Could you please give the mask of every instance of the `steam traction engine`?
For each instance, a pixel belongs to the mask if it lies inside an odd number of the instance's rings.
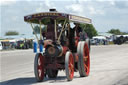
[[[82,17],[68,14],[62,13],[60,13],[53,9],[51,9],[50,12],[36,13],[37,14],[28,15],[24,17],[25,22],[26,22],[30,23],[38,42],[37,44],[35,42],[34,47],[36,54],[34,62],[34,71],[37,81],[41,81],[47,76],[50,78],[56,78],[59,70],[65,70],[66,76],[68,81],[70,81],[73,79],[74,75],[74,71],[79,71],[79,73],[81,77],[85,77],[89,75],[90,69],[90,59],[89,50],[90,44],[89,46],[89,41],[86,37],[86,35],[83,30],[80,26],[81,22],[83,24],[91,24],[91,20],[87,18]],[[35,31],[34,30],[34,26],[32,25],[40,25],[37,27],[40,27],[40,40],[38,37]],[[40,52],[37,52],[37,48],[38,46],[40,50]]]

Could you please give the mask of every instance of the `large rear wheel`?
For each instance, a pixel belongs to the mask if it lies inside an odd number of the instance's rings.
[[[44,55],[43,57],[41,53],[37,53],[35,57],[34,64],[34,70],[35,76],[37,81],[40,82],[44,79]]]
[[[88,76],[90,71],[90,58],[88,44],[86,42],[82,41],[81,43],[80,41],[80,46],[78,46],[78,51],[77,49],[79,58],[78,61],[78,67],[80,76],[83,77]],[[79,49],[79,47],[80,47],[80,48]]]
[[[74,59],[72,54],[69,50],[67,53],[66,51],[65,60],[65,69],[68,82],[69,81],[71,81],[73,79],[74,75]]]
[[[81,45],[82,41],[79,41],[78,44],[77,48],[78,60],[78,66],[79,74],[82,74],[81,65],[80,59],[81,53]]]

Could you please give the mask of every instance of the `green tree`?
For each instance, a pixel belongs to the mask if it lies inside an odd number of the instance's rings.
[[[122,32],[118,29],[112,29],[107,32],[110,33],[117,35],[121,35],[126,33]]]
[[[123,32],[124,35],[128,35],[128,32]]]
[[[5,33],[6,36],[15,35],[19,35],[19,33],[15,31],[9,31]]]
[[[110,33],[117,35],[121,34],[121,33],[119,29],[112,29],[107,32]]]
[[[87,34],[89,38],[93,38],[91,37],[98,35],[97,30],[95,28],[92,24],[80,24],[80,28],[81,26]]]

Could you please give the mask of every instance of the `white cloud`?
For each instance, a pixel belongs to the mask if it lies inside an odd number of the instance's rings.
[[[95,7],[89,7],[90,14],[97,14],[95,9],[93,8]]]
[[[68,9],[72,9],[72,11],[76,12],[80,11],[78,12],[83,12],[83,6],[79,4],[73,4],[66,7]]]
[[[36,12],[48,11],[48,9],[53,8],[57,8],[53,5],[55,4],[49,0],[45,0],[45,1],[39,3],[39,7],[36,8]]]
[[[95,1],[103,2],[106,0],[97,0]]]
[[[115,1],[110,1],[110,4],[114,6],[115,5]]]
[[[90,14],[95,15],[97,14],[102,15],[106,13],[103,11],[104,10],[94,8],[93,6],[88,6],[88,7]]]
[[[68,12],[74,13],[81,16],[86,16],[84,17],[91,15],[91,16],[94,15],[105,15],[105,13],[106,13],[104,9],[104,5],[101,4],[103,4],[103,0],[97,0],[101,2],[102,3],[90,1],[81,1],[83,0],[79,1],[80,2],[76,4],[72,4],[65,7],[66,9],[67,11],[68,9]],[[113,3],[114,5],[114,2]],[[102,5],[99,5],[100,4]]]
[[[83,5],[79,4],[74,4],[66,6],[66,9],[70,11],[70,12],[77,13],[79,15],[83,15],[84,12],[83,7],[84,9]]]
[[[45,5],[49,7],[51,6],[50,1],[49,0],[45,0]]]
[[[11,20],[16,21],[17,21],[19,17],[17,16],[13,16],[12,15]]]
[[[38,9],[37,7],[36,12],[42,12],[43,8],[42,5],[43,7],[43,3],[40,3]]]
[[[19,1],[17,0],[0,0],[0,5],[10,5],[16,3],[16,1]]]
[[[51,1],[53,0],[45,0],[44,2],[47,7],[50,8],[55,8],[54,1],[55,0]]]

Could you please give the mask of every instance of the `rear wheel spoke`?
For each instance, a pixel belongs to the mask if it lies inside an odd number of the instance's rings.
[[[88,56],[84,56],[83,58],[85,63],[86,62],[88,58]]]
[[[38,65],[38,69],[41,70],[42,69],[41,65]]]
[[[88,69],[88,67],[85,63],[84,66],[86,69],[87,71]]]

